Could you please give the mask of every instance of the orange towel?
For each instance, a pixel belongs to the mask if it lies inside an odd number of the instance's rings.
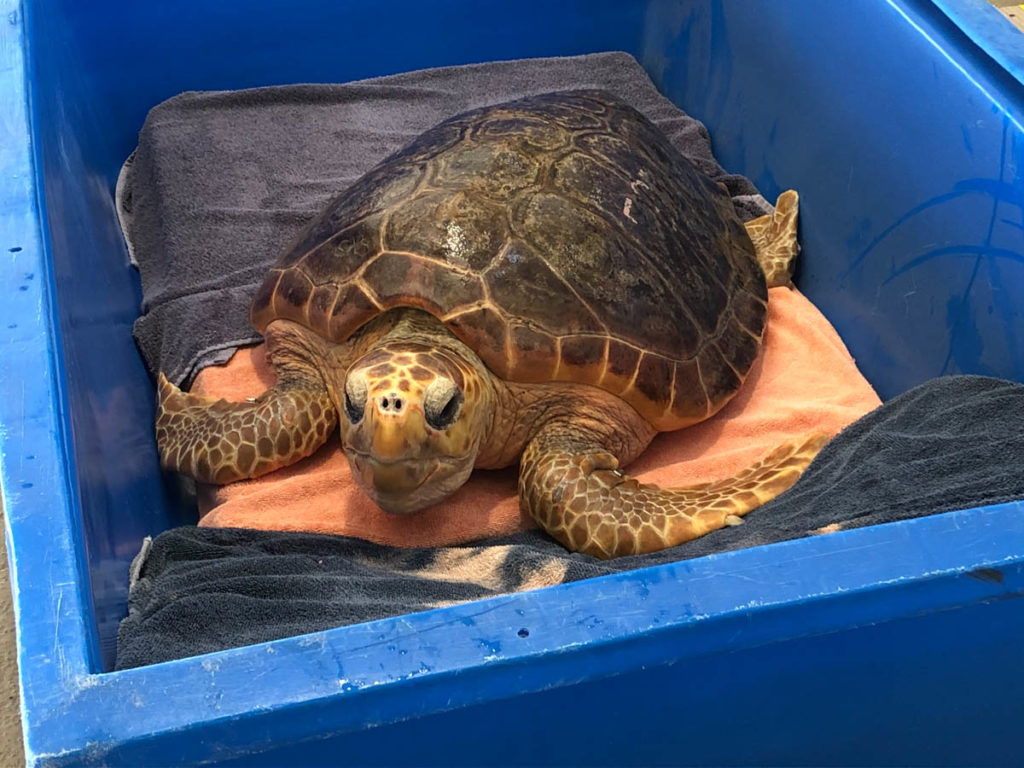
[[[677,432],[661,434],[628,470],[642,481],[668,486],[688,485],[728,477],[758,460],[778,445],[816,430],[835,434],[881,402],[860,372],[838,335],[821,313],[798,291],[776,287],[769,292],[769,316],[764,346],[738,396],[710,420]],[[393,517],[377,508],[353,481],[337,435],[317,452],[299,463],[254,480],[218,487],[199,487],[200,526],[307,531],[347,535],[398,546],[443,546],[533,528],[532,522],[520,513],[516,493],[516,470],[476,471],[467,484],[441,504],[413,515]],[[260,346],[239,350],[225,367],[207,367],[197,377],[191,391],[236,399],[257,396],[274,382]]]

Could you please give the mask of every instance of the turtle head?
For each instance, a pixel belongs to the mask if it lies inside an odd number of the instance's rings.
[[[481,442],[490,419],[490,388],[477,369],[453,351],[406,343],[374,349],[355,362],[347,372],[340,411],[341,439],[355,478],[374,501],[385,511],[400,514],[414,512],[441,501],[465,483],[472,471]]]

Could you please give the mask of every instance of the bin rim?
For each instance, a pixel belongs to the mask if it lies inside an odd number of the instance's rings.
[[[28,738],[36,732],[32,715],[42,696],[57,699],[63,695],[57,684],[65,673],[87,669],[93,641],[86,625],[92,619],[88,593],[89,581],[81,559],[80,525],[73,518],[77,510],[70,481],[71,465],[65,442],[68,433],[60,341],[52,310],[52,277],[43,235],[46,217],[40,198],[35,144],[31,127],[30,61],[23,6],[18,0],[0,0],[0,60],[0,92],[6,112],[0,123],[0,285],[0,441],[0,487],[17,644],[22,733],[29,756]]]
[[[954,23],[984,53],[1020,83],[1024,86],[1024,32],[1018,29],[988,0],[928,0]],[[891,0],[886,1],[899,10],[898,4]]]
[[[79,655],[62,663],[22,656],[30,763],[102,762],[107,754],[137,742],[157,751],[165,739],[174,739],[176,759],[199,762],[213,754],[261,753],[281,738],[281,714],[287,715],[291,744],[649,668],[1024,595],[1024,502],[1011,502],[740,550],[277,640],[123,671],[90,674]],[[261,725],[274,717],[276,731]]]

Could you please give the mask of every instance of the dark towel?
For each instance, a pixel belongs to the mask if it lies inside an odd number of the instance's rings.
[[[150,113],[140,133],[138,147],[118,182],[118,210],[130,252],[140,271],[143,291],[142,313],[135,325],[135,338],[152,373],[160,368],[175,384],[187,385],[203,366],[226,361],[238,347],[260,340],[248,323],[248,304],[267,270],[309,220],[365,171],[430,127],[462,111],[537,93],[582,88],[602,88],[626,100],[662,129],[677,148],[709,176],[726,184],[745,220],[772,210],[747,179],[726,174],[713,158],[707,129],[662,97],[637,61],[623,52],[561,58],[532,59],[426,70],[343,85],[300,85],[231,92],[186,93],[158,105]]]
[[[231,529],[180,528],[160,534],[142,557],[130,592],[129,613],[119,630],[117,667],[127,668],[465,601],[814,534],[827,526],[852,528],[1024,498],[1024,385],[984,377],[965,376],[935,379],[885,404],[846,429],[827,446],[790,491],[747,516],[743,525],[717,531],[693,542],[654,554],[605,561],[567,552],[541,532],[527,532],[475,545],[426,549],[398,549],[344,537]]]

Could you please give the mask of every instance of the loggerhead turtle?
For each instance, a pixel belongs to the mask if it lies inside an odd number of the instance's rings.
[[[497,468],[520,462],[520,505],[551,535],[570,549],[604,558],[670,547],[729,524],[790,486],[825,442],[820,434],[782,447],[733,478],[697,487],[666,489],[640,483],[620,471],[643,451],[657,432],[681,429],[714,414],[736,393],[758,352],[766,317],[767,285],[788,285],[796,252],[797,194],[784,192],[774,213],[743,226],[725,189],[695,169],[648,119],[618,99],[599,90],[546,94],[468,112],[437,125],[371,170],[331,203],[271,270],[251,305],[251,322],[264,336],[278,383],[253,402],[231,402],[184,393],[160,375],[156,436],[163,465],[204,482],[221,484],[261,475],[310,455],[340,423],[341,443],[359,483],[383,510],[406,514],[439,502],[465,483],[474,467]]]

